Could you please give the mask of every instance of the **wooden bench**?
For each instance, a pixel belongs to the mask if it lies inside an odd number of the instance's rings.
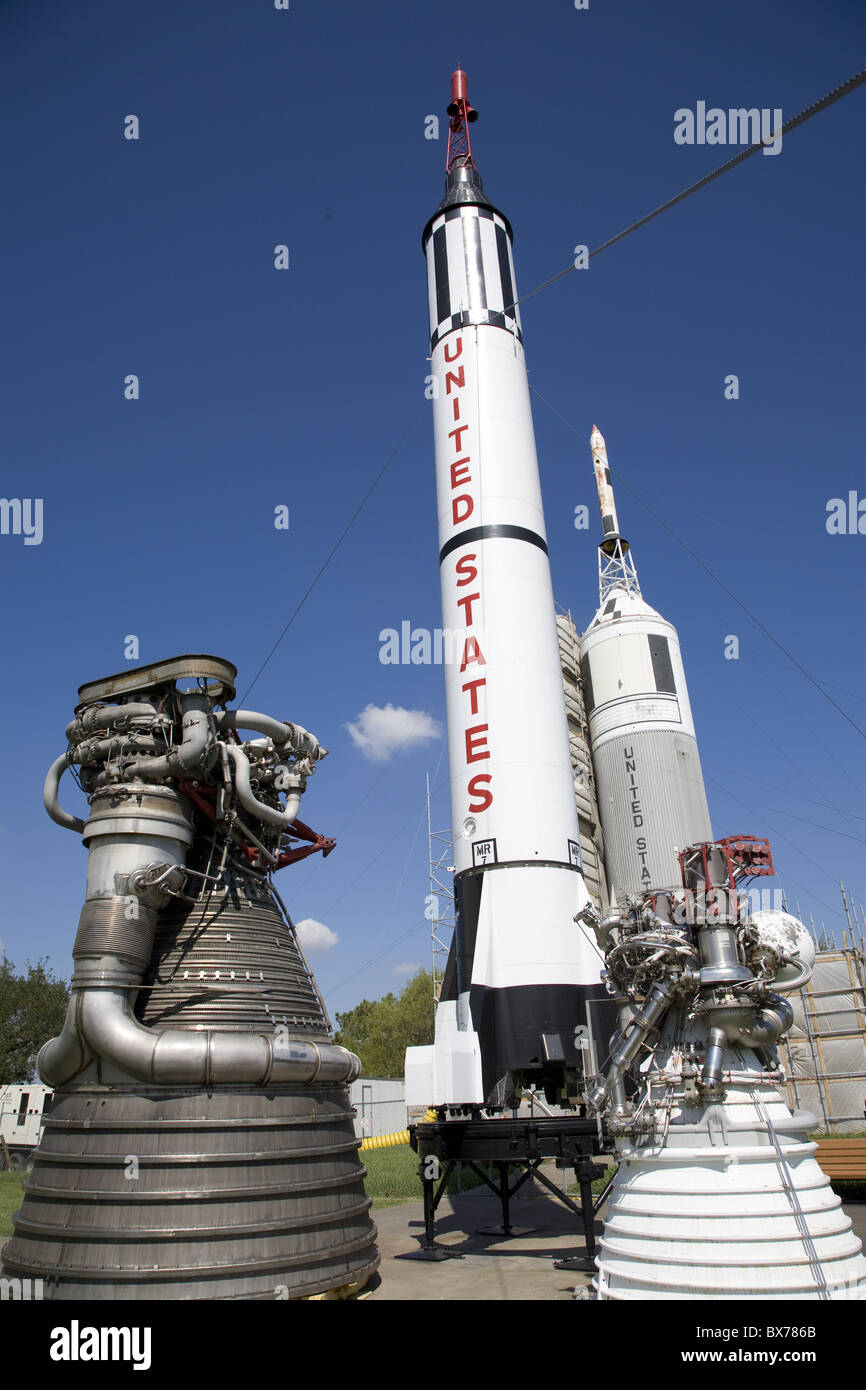
[[[866,1180],[866,1138],[847,1138],[820,1139],[814,1156],[827,1177],[831,1179],[843,1179]]]

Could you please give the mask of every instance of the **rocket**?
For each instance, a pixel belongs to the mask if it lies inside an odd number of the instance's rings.
[[[598,427],[594,424],[590,439],[590,443],[602,522],[602,527],[609,554],[615,547],[611,544],[618,539],[627,554],[629,544],[619,537],[619,527],[605,441]]]
[[[423,231],[427,267],[443,628],[454,638],[445,670],[452,827],[454,842],[456,928],[437,1009],[435,1044],[407,1050],[407,1100],[412,1104],[502,1107],[526,1084],[543,1087],[550,1100],[574,1099],[582,1066],[595,1067],[594,1046],[593,1003],[603,998],[599,955],[585,928],[573,919],[590,901],[581,873],[579,836],[545,528],[508,220],[487,198],[472,155],[469,128],[478,115],[469,103],[466,74],[459,67],[452,78],[445,196]]]
[[[681,878],[677,851],[713,837],[678,635],[674,627],[644,601],[628,541],[620,534],[605,440],[596,425],[589,439],[604,535],[599,547],[599,607],[581,641],[581,672],[604,843],[608,883],[621,893],[639,895],[653,890],[677,887]]]

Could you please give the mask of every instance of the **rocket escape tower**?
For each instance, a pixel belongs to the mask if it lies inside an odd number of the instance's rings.
[[[475,170],[475,165],[471,150],[469,125],[477,121],[478,113],[471,106],[468,100],[468,87],[466,74],[459,65],[452,76],[452,99],[447,108],[449,118],[449,132],[446,159],[446,172],[450,174],[452,167],[463,168],[470,166]]]
[[[640,596],[640,588],[633,559],[631,555],[629,543],[620,533],[605,442],[598,427],[594,424],[590,442],[602,521],[603,539],[599,546],[599,604],[604,605],[612,590],[617,589]]]

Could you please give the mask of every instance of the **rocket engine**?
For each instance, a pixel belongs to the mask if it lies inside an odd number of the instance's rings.
[[[587,1098],[615,1136],[619,1164],[602,1237],[596,1285],[600,1299],[866,1299],[866,1258],[836,1195],[813,1156],[816,1145],[806,1138],[818,1121],[806,1111],[792,1114],[784,1100],[777,1044],[794,1019],[784,994],[809,978],[815,952],[806,928],[786,913],[744,914],[738,890],[744,878],[773,872],[768,843],[743,836],[695,845],[680,854],[682,890],[628,897],[601,920],[591,907],[586,910],[606,959],[608,987],[621,1009],[621,1026],[610,1047],[610,1063]]]
[[[334,847],[298,820],[301,795],[326,750],[302,727],[252,711],[228,709],[237,672],[230,662],[187,655],[81,686],[66,750],[53,764],[45,781],[45,808],[56,823],[81,835],[88,854],[86,895],[73,951],[72,997],[62,1033],[42,1048],[37,1066],[56,1094],[4,1259],[4,1272],[44,1279],[46,1297],[65,1299],[298,1298],[360,1288],[379,1263],[347,1088],[361,1068],[357,1057],[332,1042],[325,1008],[271,874],[306,854]],[[75,768],[91,809],[86,822],[61,808],[57,794],[66,769]],[[241,742],[239,728],[259,736]]]

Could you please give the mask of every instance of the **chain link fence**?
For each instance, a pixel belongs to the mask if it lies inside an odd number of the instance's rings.
[[[350,1099],[356,1111],[355,1120],[355,1135],[362,1139],[376,1138],[406,1130],[408,1124],[404,1082],[400,1080],[370,1078],[355,1081],[350,1088]]]

